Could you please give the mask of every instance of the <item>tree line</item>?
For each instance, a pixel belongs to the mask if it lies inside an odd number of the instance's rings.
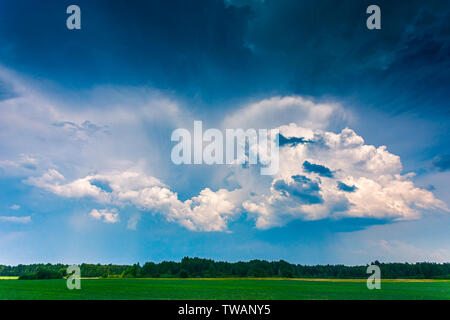
[[[128,278],[137,278],[142,277],[155,278],[178,277],[185,278],[208,277],[212,278],[229,277],[273,277],[296,278],[339,278],[343,279],[362,278],[367,278],[367,265],[354,266],[336,265],[316,265],[312,266],[297,264],[292,264],[282,260],[278,261],[253,260],[245,262],[230,262],[216,261],[209,259],[184,257],[180,262],[164,261],[159,263],[147,262],[142,265],[138,263],[131,265],[124,265],[80,264],[81,277]],[[376,261],[372,263],[378,265],[381,270],[382,278],[437,279],[450,279],[450,263],[434,263],[428,262],[412,263],[381,263]],[[38,279],[61,278],[65,276],[68,265],[62,264],[32,264],[12,266],[0,265],[0,276],[18,276],[22,279]]]

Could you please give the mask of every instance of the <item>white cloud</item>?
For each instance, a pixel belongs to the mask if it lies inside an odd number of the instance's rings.
[[[10,209],[13,210],[19,210],[21,208],[20,205],[15,204],[11,206]]]
[[[149,211],[162,214],[170,221],[175,222],[191,230],[206,231],[225,231],[227,227],[227,221],[238,212],[240,189],[232,192],[222,189],[214,192],[207,188],[201,191],[199,195],[183,202],[178,199],[178,194],[173,192],[156,178],[141,173],[128,171],[94,175],[88,176],[66,183],[64,177],[58,172],[52,169],[39,178],[28,178],[27,183],[47,190],[62,197],[75,198],[89,197],[100,203],[109,204],[120,206],[133,205],[144,211]],[[99,211],[94,211],[95,216],[99,216]]]
[[[102,170],[123,170],[134,165],[162,173],[167,169],[165,165],[166,158],[159,152],[154,152],[155,148],[167,146],[167,141],[161,141],[161,132],[183,126],[183,123],[192,123],[189,113],[183,109],[178,101],[155,90],[143,87],[126,87],[102,86],[82,93],[82,102],[74,100],[71,92],[67,92],[62,88],[44,89],[41,84],[25,78],[0,66],[0,81],[9,84],[13,92],[11,98],[0,100],[0,165],[3,173],[9,176],[20,177],[38,176],[50,169],[62,169],[66,177],[73,178]]]
[[[299,96],[288,96],[286,97],[274,97],[244,106],[225,118],[223,125],[226,128],[238,128],[271,129],[293,122],[306,128],[315,129],[322,129],[327,127],[330,123],[330,121],[339,122],[349,116],[338,104],[328,103],[317,103]]]
[[[418,219],[423,211],[432,210],[448,211],[447,206],[429,191],[416,187],[412,180],[413,174],[401,175],[402,167],[399,157],[388,152],[385,146],[377,147],[364,144],[364,140],[353,131],[347,128],[338,133],[301,128],[293,124],[280,128],[280,132],[288,138],[307,138],[308,142],[282,147],[280,151],[280,171],[270,180],[257,174],[251,179],[244,178],[239,181],[240,186],[233,191],[222,189],[215,191],[205,187],[197,196],[185,201],[179,200],[178,195],[156,178],[140,172],[129,171],[90,175],[64,184],[65,178],[55,170],[50,170],[41,177],[28,179],[28,183],[48,190],[58,195],[71,198],[90,197],[99,202],[119,206],[132,205],[142,210],[163,214],[168,221],[175,222],[191,230],[202,231],[228,231],[228,222],[245,210],[256,219],[256,228],[268,228],[282,225],[293,219],[317,220],[326,218],[363,217],[402,220]],[[348,190],[339,188],[339,183],[347,186]],[[307,134],[294,136],[295,132]],[[305,163],[309,163],[312,167],[305,167]],[[249,169],[239,168],[241,172]]]
[[[95,179],[96,176],[88,176],[84,178],[76,180],[70,183],[64,184],[63,183],[65,179],[59,172],[54,169],[49,169],[46,173],[39,177],[31,177],[24,182],[42,188],[46,189],[59,196],[74,198],[88,197],[92,197],[102,202],[108,202],[108,194],[101,189],[101,188],[91,184],[90,181]]]
[[[337,134],[320,130],[312,131],[292,124],[280,129],[280,133],[289,137],[305,138],[310,142],[282,147],[280,151],[280,170],[273,180],[269,192],[257,195],[243,203],[244,209],[255,215],[257,227],[268,228],[296,218],[314,220],[326,218],[355,217],[385,218],[398,220],[417,219],[424,210],[436,210],[449,211],[442,201],[435,198],[431,192],[414,186],[412,174],[401,175],[402,167],[400,158],[390,153],[385,146],[377,147],[364,144],[364,140],[348,127]],[[350,192],[338,188],[338,181],[355,190]],[[316,166],[316,172],[304,167],[305,161]]]
[[[0,222],[4,222],[19,223],[30,223],[31,221],[31,217],[29,216],[17,217],[19,216],[0,216]]]
[[[115,194],[114,198],[121,203],[130,203],[145,211],[150,211],[164,215],[168,221],[175,222],[191,230],[200,231],[227,231],[227,223],[239,210],[239,190],[232,192],[222,189],[214,192],[208,188],[201,191],[199,195],[183,202],[178,199],[178,195],[166,187],[158,186],[146,187],[139,190],[121,191]]]
[[[220,125],[224,128],[278,129],[285,138],[303,138],[308,142],[280,148],[280,169],[273,179],[259,176],[259,169],[237,167],[217,169],[219,175],[227,169],[226,180],[235,184],[235,191],[225,190],[219,182],[214,188],[206,184],[196,197],[181,202],[177,193],[154,176],[157,171],[159,178],[170,177],[174,169],[167,165],[168,154],[159,151],[170,143],[170,128],[190,127],[193,119],[180,103],[153,90],[145,88],[102,87],[87,93],[82,105],[75,108],[62,99],[32,90],[34,86],[10,72],[0,68],[0,79],[11,83],[17,93],[13,98],[0,101],[0,165],[7,174],[26,176],[25,182],[63,197],[74,198],[91,198],[99,203],[119,207],[131,205],[143,210],[164,215],[168,221],[173,221],[191,230],[208,231],[226,231],[231,220],[244,211],[255,217],[257,228],[268,228],[285,223],[293,219],[315,219],[349,217],[365,217],[397,219],[415,219],[428,210],[447,211],[446,205],[434,197],[432,193],[414,185],[412,174],[403,174],[400,158],[389,152],[386,146],[377,147],[365,144],[364,139],[349,128],[336,133],[329,129],[351,116],[336,103],[318,103],[298,96],[270,98],[247,105],[226,117]],[[332,172],[332,177],[324,176],[303,167],[305,161],[314,166],[324,166]],[[338,182],[356,188],[352,193],[338,189]],[[167,140],[161,140],[161,127],[168,129]],[[197,179],[183,171],[180,179]]]
[[[119,215],[115,209],[108,210],[106,209],[96,210],[98,209],[93,209],[90,213],[91,217],[97,220],[102,220],[107,223],[115,223],[119,221]]]

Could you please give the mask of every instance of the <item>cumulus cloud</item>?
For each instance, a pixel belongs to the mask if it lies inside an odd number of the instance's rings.
[[[101,220],[107,223],[115,223],[119,221],[119,215],[116,210],[117,209],[106,210],[108,209],[100,209],[102,210],[93,209],[90,213],[89,215],[93,218],[97,220]]]
[[[191,230],[200,231],[228,231],[228,223],[242,212],[246,212],[255,219],[257,228],[263,229],[282,225],[293,219],[317,220],[327,218],[355,217],[400,220],[418,219],[423,211],[432,210],[448,211],[447,206],[429,191],[416,187],[412,180],[415,174],[401,174],[402,166],[399,157],[389,152],[385,146],[377,147],[365,144],[363,138],[357,135],[352,129],[346,128],[339,133],[317,130],[310,130],[291,124],[279,128],[281,133],[289,139],[300,133],[305,135],[295,137],[307,139],[311,142],[285,146],[280,149],[280,170],[271,180],[264,182],[259,175],[253,180],[240,181],[240,186],[232,191],[221,189],[214,191],[209,188],[204,189],[196,196],[184,201],[180,200],[176,192],[156,178],[140,172],[128,171],[91,175],[68,182],[60,173],[52,169],[40,177],[28,179],[28,183],[48,190],[57,195],[74,198],[89,197],[99,202],[119,206],[132,205],[143,211],[148,211],[164,215],[168,221],[175,222]],[[132,220],[129,224],[132,229],[135,224]],[[258,188],[252,188],[258,183]],[[251,170],[245,168],[239,170]]]
[[[220,189],[215,192],[207,188],[203,189],[198,196],[194,197],[183,202],[179,200],[177,194],[166,187],[159,185],[140,188],[139,190],[117,192],[116,199],[121,202],[129,202],[135,205],[142,210],[157,212],[165,215],[168,221],[176,222],[181,225],[191,230],[204,231],[223,231],[227,230],[227,222],[238,210],[237,192],[231,192],[225,189]]]
[[[17,217],[19,216],[0,216],[0,222],[4,222],[19,223],[23,224],[26,223],[30,223],[31,221],[31,217],[29,216]]]
[[[59,196],[74,198],[91,197],[102,202],[108,202],[109,195],[99,187],[98,187],[90,183],[91,180],[96,179],[96,176],[88,176],[84,178],[75,180],[74,182],[64,184],[64,176],[54,169],[49,169],[46,173],[39,177],[31,177],[24,182],[42,188],[46,189]]]
[[[326,103],[317,103],[299,96],[288,96],[286,97],[274,97],[250,104],[238,110],[224,119],[224,127],[229,128],[242,128],[271,129],[293,122],[305,128],[316,129],[322,129],[327,127],[331,121],[339,122],[349,117],[338,104]]]
[[[416,219],[427,210],[448,210],[446,206],[429,191],[416,187],[413,182],[413,174],[403,174],[400,158],[388,151],[387,147],[367,145],[362,137],[348,127],[340,131],[329,129],[351,116],[336,103],[318,103],[298,96],[269,98],[245,106],[225,118],[221,124],[223,128],[279,129],[280,151],[279,171],[272,177],[263,177],[250,165],[245,168],[234,166],[217,170],[229,170],[225,181],[230,189],[224,189],[216,180],[216,188],[205,184],[195,197],[182,201],[174,190],[149,172],[149,167],[136,165],[144,157],[159,165],[152,168],[153,172],[170,174],[166,160],[159,159],[159,152],[153,152],[163,145],[158,139],[149,137],[148,129],[166,119],[177,126],[190,118],[177,102],[159,95],[128,89],[98,89],[91,99],[97,95],[106,99],[102,104],[112,104],[107,113],[100,107],[85,108],[78,113],[52,102],[24,86],[12,76],[18,95],[13,98],[0,101],[0,147],[8,154],[16,154],[15,160],[0,160],[0,166],[11,168],[26,168],[22,173],[28,176],[25,183],[44,189],[58,196],[70,198],[89,198],[101,204],[117,208],[132,206],[140,210],[163,215],[167,220],[196,231],[228,231],[229,222],[244,212],[254,219],[257,229],[283,225],[293,219],[317,220],[326,218],[363,217],[386,219]],[[131,96],[135,97],[136,112],[126,112],[125,106]],[[94,211],[95,215],[106,219],[101,211]],[[136,223],[131,218],[129,225],[132,230]],[[4,70],[0,70],[0,78],[5,78]],[[13,144],[10,140],[11,136],[18,137]],[[24,150],[30,150],[31,157],[24,154]],[[147,146],[147,152],[142,151],[143,146]]]
[[[215,192],[206,187],[199,195],[183,202],[178,199],[178,195],[156,178],[142,173],[129,171],[104,174],[91,175],[65,183],[65,178],[57,171],[52,169],[40,177],[27,179],[27,183],[47,190],[59,196],[71,198],[79,198],[88,197],[100,203],[109,204],[120,206],[132,205],[144,211],[149,211],[162,214],[166,217],[168,221],[175,222],[191,230],[204,231],[227,231],[227,223],[230,218],[237,213],[240,194],[239,190],[231,191],[220,189]],[[105,217],[106,211],[93,210],[90,215],[97,218]],[[131,221],[131,229],[135,223]],[[103,186],[99,187],[99,181]]]
[[[402,165],[399,157],[389,152],[385,146],[377,147],[365,144],[363,138],[357,135],[353,130],[346,128],[339,133],[317,130],[311,131],[293,124],[280,127],[280,132],[283,136],[309,139],[310,143],[288,145],[280,149],[280,169],[267,194],[261,194],[247,200],[243,204],[244,209],[255,215],[257,227],[266,228],[283,224],[292,219],[298,218],[314,220],[332,217],[365,217],[401,220],[418,218],[422,210],[448,210],[443,202],[435,198],[430,191],[416,187],[412,180],[414,174],[402,174]]]

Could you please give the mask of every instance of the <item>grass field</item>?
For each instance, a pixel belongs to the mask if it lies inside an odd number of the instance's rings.
[[[339,280],[315,279],[309,280],[297,279],[171,279],[86,279],[81,282],[82,290],[67,290],[65,280],[0,280],[0,299],[161,299],[396,299],[450,299],[450,280],[411,281],[407,280],[383,280],[381,290],[367,290],[365,280]]]

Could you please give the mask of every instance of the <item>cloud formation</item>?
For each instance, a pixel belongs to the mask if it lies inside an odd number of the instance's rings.
[[[25,216],[21,217],[17,216],[0,216],[0,222],[20,223],[22,224],[31,222],[31,217],[29,216]]]
[[[178,199],[178,195],[156,178],[143,173],[128,171],[105,174],[91,175],[66,183],[64,177],[57,171],[52,169],[38,178],[28,178],[27,183],[47,190],[59,196],[70,198],[81,198],[88,197],[100,203],[115,205],[121,207],[132,205],[143,211],[148,211],[164,215],[168,221],[177,223],[191,230],[200,231],[226,231],[228,219],[238,212],[237,201],[240,192],[232,192],[222,189],[214,192],[208,188],[203,189],[199,195],[183,202]],[[117,220],[112,221],[116,215],[106,211],[93,210],[90,215],[98,219],[103,218],[105,222],[117,222]],[[137,221],[131,221],[129,226],[132,230],[136,227]],[[98,186],[99,181],[108,188]]]
[[[311,100],[298,96],[289,96],[283,97],[277,96],[252,103],[239,109],[225,118],[223,124],[224,128],[262,128],[271,129],[293,122],[305,128],[314,129],[323,129],[329,126],[331,121],[336,122],[341,122],[348,116],[338,104],[328,103],[316,103]]]
[[[435,198],[431,192],[415,186],[412,180],[414,174],[402,174],[402,165],[399,157],[389,152],[385,146],[377,147],[365,144],[363,138],[357,135],[353,130],[346,128],[339,133],[316,130],[311,132],[294,124],[280,128],[280,133],[289,138],[293,137],[309,139],[311,143],[283,147],[280,151],[280,170],[277,177],[272,182],[269,193],[257,195],[243,203],[244,209],[251,213],[255,214],[257,227],[267,228],[277,225],[282,225],[292,219],[300,219],[315,220],[329,218],[358,217],[403,220],[419,218],[422,210],[448,210],[443,202]]]
[[[98,209],[93,209],[89,214],[92,218],[97,220],[101,220],[106,223],[115,223],[119,221],[119,215],[115,209],[110,210],[104,209],[96,210]]]
[[[294,219],[315,220],[329,218],[357,217],[400,220],[416,219],[427,210],[448,210],[445,204],[428,191],[414,185],[412,172],[404,175],[400,157],[389,152],[386,146],[367,145],[362,137],[348,127],[341,130],[333,130],[352,116],[337,103],[319,103],[300,96],[272,97],[248,104],[226,116],[218,126],[222,128],[251,128],[278,129],[280,133],[280,169],[273,178],[261,177],[252,165],[243,168],[239,166],[217,169],[216,188],[204,183],[196,195],[183,200],[174,189],[149,172],[171,172],[166,161],[159,160],[161,147],[168,144],[171,129],[191,122],[192,116],[175,100],[145,88],[98,88],[88,101],[89,108],[82,108],[76,112],[34,90],[30,90],[25,81],[12,74],[10,82],[16,93],[9,99],[0,101],[0,145],[4,151],[0,164],[5,172],[27,177],[24,182],[62,197],[82,199],[87,198],[116,209],[131,206],[143,211],[161,214],[169,221],[195,231],[228,231],[230,222],[244,213],[254,219],[257,228],[263,229],[283,225]],[[90,216],[108,222],[118,222],[118,213],[93,209]],[[149,137],[149,124],[167,130],[167,142]],[[12,73],[0,68],[0,78],[7,79]],[[148,158],[152,159],[153,168],[138,163]],[[130,219],[129,229],[136,229],[138,219]],[[133,101],[135,113],[130,113],[126,104]],[[142,146],[147,146],[148,152],[142,152]],[[5,137],[16,137],[14,142]],[[110,106],[105,114],[104,105]],[[189,175],[187,180],[198,178]],[[227,174],[219,178],[225,169]]]
[[[294,219],[316,220],[320,219],[353,217],[398,220],[418,219],[424,211],[437,210],[448,211],[446,205],[427,190],[416,187],[413,182],[414,173],[402,174],[402,165],[399,157],[389,152],[386,146],[365,145],[364,139],[348,127],[337,133],[320,129],[327,121],[326,117],[310,128],[293,123],[276,127],[270,123],[270,117],[259,117],[259,113],[266,113],[271,102],[279,112],[290,112],[290,108],[298,108],[307,114],[315,114],[304,109],[317,107],[314,103],[298,97],[269,99],[243,108],[241,121],[249,118],[251,123],[261,123],[270,128],[277,128],[285,141],[292,142],[283,144],[280,149],[280,169],[272,179],[263,178],[251,166],[235,169],[237,186],[232,190],[220,188],[215,191],[206,186],[198,195],[184,201],[180,200],[178,194],[157,178],[140,171],[129,170],[90,175],[68,182],[56,169],[51,169],[41,176],[28,178],[27,182],[63,197],[78,198],[89,197],[100,203],[121,207],[131,205],[143,211],[162,214],[167,220],[196,231],[228,231],[228,223],[244,212],[254,219],[257,228],[265,229],[283,225]],[[319,110],[330,110],[327,116],[331,117],[336,109],[332,106],[318,105]],[[237,177],[242,173],[252,176],[249,180]],[[136,229],[137,221],[131,220],[129,224],[131,229]],[[278,107],[287,103],[290,107],[286,110]],[[241,122],[242,126],[247,127],[246,122]],[[232,117],[223,122],[228,123]]]

